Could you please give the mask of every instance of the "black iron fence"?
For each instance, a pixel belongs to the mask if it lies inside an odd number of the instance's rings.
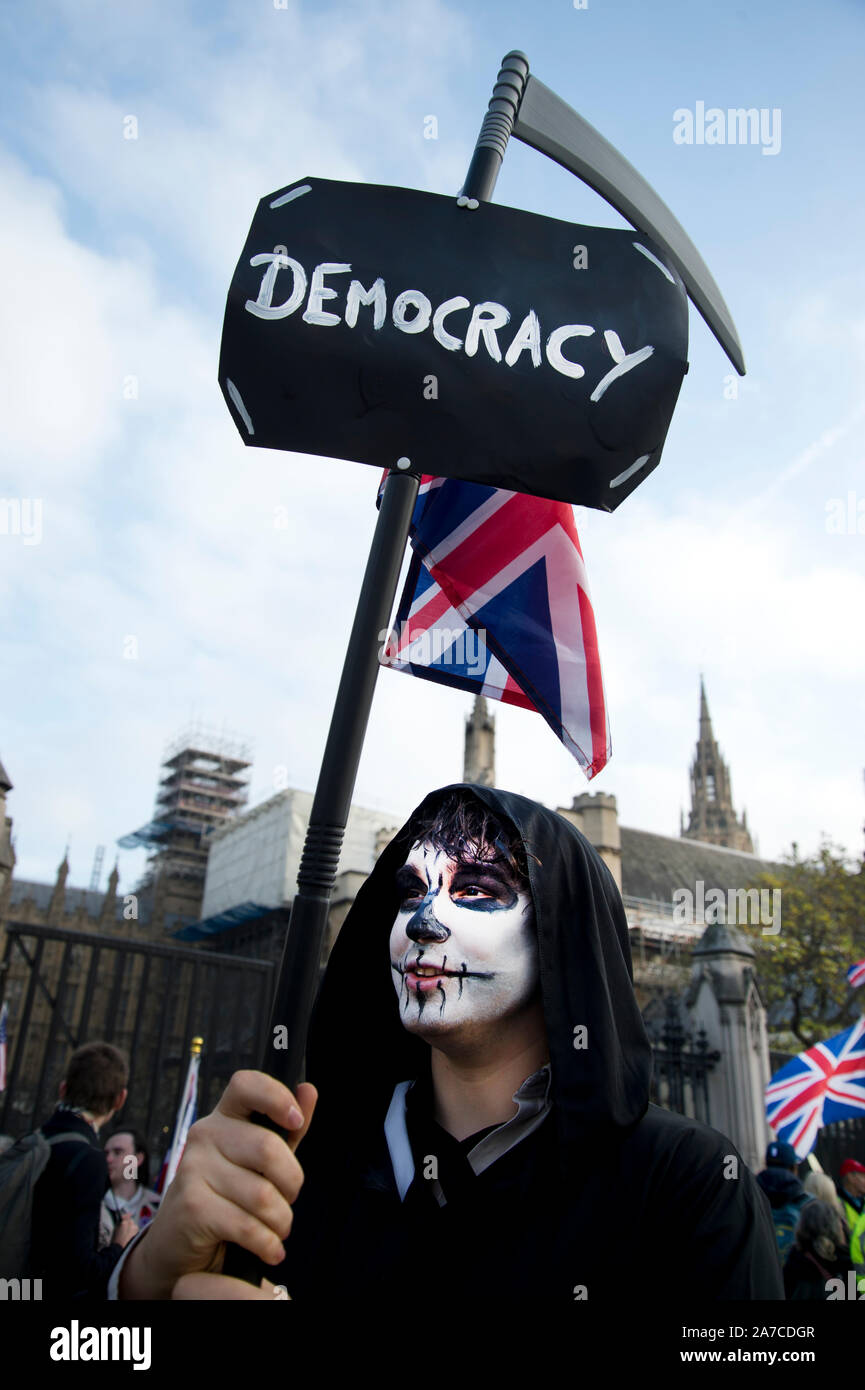
[[[653,1103],[711,1125],[708,1081],[709,1073],[721,1059],[721,1052],[710,1050],[704,1028],[689,1033],[683,1025],[677,998],[669,995],[665,1001],[663,1019],[648,1017],[645,1022],[653,1050],[653,1070],[651,1096]]]
[[[6,927],[6,945],[0,978],[0,998],[8,1002],[9,1057],[7,1087],[0,1100],[0,1132],[17,1137],[35,1128],[53,1110],[68,1053],[86,1041],[105,1040],[123,1049],[130,1058],[129,1096],[121,1119],[144,1134],[154,1158],[161,1154],[169,1140],[186,1073],[192,1036],[204,1038],[199,1079],[199,1114],[212,1110],[233,1070],[256,1065],[267,1026],[274,964],[169,945],[42,926],[10,923]]]

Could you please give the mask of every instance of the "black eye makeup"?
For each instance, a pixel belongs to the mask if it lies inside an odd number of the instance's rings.
[[[504,876],[488,868],[480,868],[476,865],[462,867],[455,875],[450,889],[451,895],[466,906],[489,911],[513,907],[517,901],[517,892]]]
[[[427,884],[420,877],[416,871],[407,866],[403,866],[397,872],[395,879],[396,888],[400,904],[421,899],[427,894]]]

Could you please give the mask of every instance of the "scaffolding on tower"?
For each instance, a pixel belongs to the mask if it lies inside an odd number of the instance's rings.
[[[153,816],[147,824],[117,840],[120,847],[128,849],[147,848],[150,852],[145,871],[136,891],[150,900],[152,912],[161,919],[165,931],[199,919],[211,833],[243,810],[249,797],[249,770],[252,764],[250,744],[236,737],[195,724],[169,743],[164,753]]]

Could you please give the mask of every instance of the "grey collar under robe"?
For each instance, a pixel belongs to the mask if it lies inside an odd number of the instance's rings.
[[[467,1161],[477,1176],[539,1126],[551,1109],[550,1090],[551,1075],[550,1064],[546,1064],[526,1079],[512,1097],[518,1108],[517,1114],[484,1136],[467,1154]],[[404,1081],[396,1085],[385,1121],[385,1134],[399,1196],[403,1202],[415,1175],[415,1166],[406,1123],[406,1095],[416,1082]],[[437,1178],[433,1179],[431,1185],[438,1204],[442,1206],[447,1203]]]

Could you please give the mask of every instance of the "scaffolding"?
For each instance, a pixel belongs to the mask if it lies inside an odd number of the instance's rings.
[[[624,896],[623,900],[627,917],[635,982],[650,990],[674,988],[684,984],[690,969],[692,949],[704,931],[703,924],[681,923],[674,919],[673,903]]]
[[[250,745],[228,734],[195,724],[170,742],[165,749],[152,821],[117,841],[124,848],[145,847],[151,851],[138,891],[160,897],[164,914],[196,921],[200,912],[211,833],[244,810],[249,794]]]

